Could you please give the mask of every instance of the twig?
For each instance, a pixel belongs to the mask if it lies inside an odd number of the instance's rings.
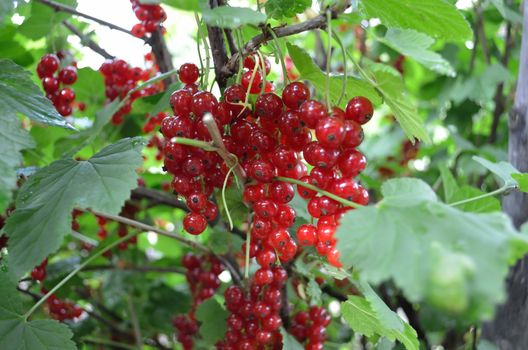
[[[186,270],[182,268],[178,267],[166,267],[144,266],[123,266],[123,267],[110,264],[106,265],[99,265],[87,266],[83,271],[90,271],[113,270],[117,270],[139,272],[149,272],[166,273],[170,273],[185,274]]]
[[[224,31],[227,42],[229,47],[230,53],[232,55],[233,55],[239,52],[238,51],[234,38],[232,31],[228,28],[225,28]]]
[[[490,133],[488,139],[488,143],[492,144],[496,142],[497,138],[497,133],[500,120],[506,109],[506,96],[504,96],[504,83],[502,82],[497,86],[494,98],[495,106],[493,113],[493,119]],[[514,46],[515,42],[512,33],[512,23],[508,21],[506,29],[506,36],[504,52],[501,59],[501,64],[506,68],[508,67],[509,61],[511,57],[511,52]],[[511,4],[511,1],[507,2]]]
[[[189,210],[184,202],[178,199],[176,196],[168,194],[164,192],[144,187],[138,187],[132,191],[132,199],[147,199],[151,203],[155,205],[164,205],[180,209],[187,211]]]
[[[169,51],[160,28],[156,28],[158,29],[154,32],[153,32],[148,42],[150,45],[158,66],[161,73],[168,72],[174,70],[174,66],[172,61],[172,57]],[[176,77],[172,75],[164,79],[164,83],[166,88],[171,84],[176,81]]]
[[[228,60],[225,44],[224,38],[224,34],[221,28],[217,27],[207,26],[207,29],[209,38],[210,46],[212,53],[216,77],[216,80],[221,90],[222,90],[226,87],[227,81],[228,76],[225,76],[222,72],[223,67],[227,64]],[[215,0],[209,0],[209,5],[211,9],[220,6],[221,1]]]
[[[50,7],[57,11],[68,13],[81,17],[88,19],[92,21],[108,27],[112,29],[117,30],[130,35],[137,39],[137,37],[132,34],[132,32],[126,29],[109,22],[100,19],[84,13],[78,11],[74,8],[54,1],[48,0],[33,0]]]
[[[244,170],[238,162],[237,158],[232,154],[228,151],[224,143],[219,129],[211,113],[206,113],[203,118],[203,121],[209,132],[213,141],[213,145],[217,148],[217,152],[220,156],[225,161],[228,168],[234,167],[234,173],[242,183],[246,183],[246,175]]]
[[[136,342],[136,345],[138,349],[142,349],[143,347],[143,343],[142,338],[141,331],[137,315],[134,303],[133,302],[132,297],[129,296],[127,299],[128,308],[134,333],[134,337]]]
[[[154,232],[163,236],[169,237],[178,241],[192,248],[217,257],[225,266],[230,272],[232,276],[234,281],[240,281],[240,275],[236,268],[224,257],[220,255],[213,253],[210,249],[199,243],[187,239],[159,228],[152,226],[127,218],[120,216],[103,213],[92,211],[93,215],[104,217],[111,220],[125,224],[129,226],[137,228],[143,231],[150,231]]]
[[[65,27],[66,27],[74,34],[80,38],[82,44],[86,46],[106,59],[114,59],[115,57],[114,56],[110,54],[91,39],[82,33],[72,24],[66,20],[62,22]]]
[[[486,39],[485,30],[484,15],[482,9],[482,5],[481,0],[479,0],[475,6],[476,18],[476,35],[479,36],[479,39],[483,54],[483,55],[488,66],[491,64],[491,59],[488,48],[488,44]]]
[[[244,57],[256,50],[263,44],[273,39],[273,36],[268,32],[272,30],[277,38],[289,36],[311,30],[324,28],[326,27],[327,19],[326,14],[321,14],[309,20],[300,23],[282,27],[268,28],[268,30],[263,33],[256,36],[251,39],[238,54],[232,56],[227,63],[222,69],[221,76],[225,79],[235,74],[237,70],[237,63],[240,57]],[[337,18],[338,14],[332,10],[331,15],[333,19]]]

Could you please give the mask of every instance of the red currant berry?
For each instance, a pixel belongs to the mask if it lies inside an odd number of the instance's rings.
[[[317,232],[316,228],[312,225],[307,224],[303,224],[297,229],[297,233],[296,233],[299,244],[305,246],[309,246],[314,245],[317,239]]]
[[[364,124],[368,122],[372,118],[373,112],[373,107],[371,102],[366,97],[358,96],[351,99],[348,103],[346,109],[346,118],[354,121],[360,124]]]
[[[284,103],[288,108],[295,109],[299,108],[304,102],[310,99],[310,93],[306,85],[300,82],[295,82],[286,86],[283,91],[282,98]]]
[[[319,121],[328,117],[328,114],[325,106],[321,103],[314,100],[310,100],[305,102],[300,106],[299,111],[300,118],[304,125],[309,128],[314,129]]]
[[[340,119],[332,117],[329,117],[324,119],[320,119],[317,124],[315,131],[316,131],[316,136],[319,142],[325,147],[334,148],[338,148],[341,144],[346,136],[344,122]]]
[[[198,67],[194,64],[190,63],[185,63],[180,67],[179,72],[178,71],[180,81],[184,83],[185,84],[190,84],[194,83],[198,80],[199,76],[199,71]]]
[[[185,230],[189,233],[193,235],[198,235],[202,233],[206,228],[207,227],[207,223],[206,219],[203,215],[191,212],[186,215],[183,221],[183,226]]]

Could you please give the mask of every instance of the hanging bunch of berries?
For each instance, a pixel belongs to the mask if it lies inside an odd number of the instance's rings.
[[[59,113],[60,114],[65,117],[71,115],[73,110],[73,103],[75,99],[75,92],[70,86],[74,84],[77,80],[77,70],[74,63],[71,65],[61,67],[61,61],[58,55],[52,54],[47,54],[42,57],[37,66],[37,73],[42,83],[43,88],[46,93],[47,98],[51,101]]]
[[[132,8],[136,17],[140,22],[136,24],[132,27],[131,31],[133,35],[140,38],[144,37],[147,33],[151,33],[155,31],[160,27],[167,18],[166,14],[164,10],[160,5],[152,4],[142,4],[137,0],[131,0]]]
[[[137,86],[140,81],[146,81],[156,74],[157,69],[142,69],[138,67],[132,67],[122,59],[116,59],[105,61],[99,69],[104,78],[105,86],[105,94],[109,102],[118,99],[122,99],[133,89]],[[153,84],[132,93],[130,97],[121,109],[112,116],[112,123],[116,125],[123,123],[125,115],[131,112],[133,101],[139,98],[152,95],[162,90],[162,85],[158,84]]]
[[[191,292],[192,300],[191,310],[185,315],[178,315],[173,320],[173,324],[177,331],[177,339],[182,345],[185,350],[192,349],[194,344],[193,337],[198,331],[199,325],[195,317],[197,307],[204,301],[212,297],[217,289],[220,287],[220,281],[218,277],[224,268],[220,261],[214,256],[197,256],[191,253],[187,253],[182,260],[182,265],[186,270],[185,276]]]

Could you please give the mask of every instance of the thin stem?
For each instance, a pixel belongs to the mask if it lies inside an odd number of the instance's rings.
[[[89,271],[112,270],[117,270],[137,272],[146,273],[150,272],[163,273],[168,273],[185,274],[186,270],[184,268],[174,267],[167,267],[145,266],[119,266],[108,264],[110,265],[94,265],[86,267],[83,271]]]
[[[196,40],[197,50],[200,66],[202,74],[200,76],[200,85],[203,89],[204,83],[204,68],[200,45],[201,41],[201,23],[197,13],[195,13],[195,18],[197,25],[197,38]]]
[[[332,36],[331,19],[332,19],[330,11],[327,11],[327,23],[328,45],[326,61],[326,97],[327,109],[331,108],[330,85],[331,77],[330,77],[332,49]]]
[[[103,213],[92,211],[93,214],[104,217],[111,220],[125,224],[129,226],[134,227],[143,231],[151,231],[163,236],[169,237],[174,239],[190,247],[201,251],[207,253],[212,253],[208,248],[197,242],[190,240],[156,227],[145,224],[141,222],[120,216]]]
[[[64,278],[58,283],[36,303],[33,306],[30,310],[23,315],[23,320],[27,321],[30,315],[38,309],[47,299],[85,267],[106,252],[123,242],[125,242],[138,234],[138,232],[135,232],[121,238],[105,247],[99,251],[95,253],[89,258],[87,259],[80,265],[72,271]]]
[[[198,148],[204,149],[205,151],[209,151],[218,152],[218,148],[214,146],[207,142],[194,139],[185,138],[181,137],[175,137],[171,139],[171,142],[179,144],[186,145]]]
[[[246,175],[244,169],[240,165],[236,156],[230,153],[227,149],[224,143],[219,129],[211,113],[206,113],[203,118],[203,121],[208,130],[213,141],[213,145],[216,147],[216,151],[220,156],[226,163],[229,168],[234,167],[234,172],[241,182],[244,183],[246,182]]]
[[[227,204],[225,193],[229,177],[238,163],[237,164],[230,168],[227,173],[223,183],[222,190],[221,195],[222,193],[222,200],[226,213],[228,220],[230,230],[233,230],[234,225],[230,214],[229,208]]]
[[[245,261],[245,267],[244,276],[247,281],[249,278],[250,255],[251,235],[251,229],[248,228],[247,234],[246,237],[246,242]]]
[[[475,201],[485,198],[501,194],[505,192],[515,188],[515,186],[507,185],[505,185],[500,188],[491,192],[487,193],[477,196],[463,200],[452,203],[449,203],[450,206],[457,206]]]
[[[115,57],[109,53],[88,37],[81,32],[72,24],[66,20],[65,20],[61,23],[80,39],[82,44],[89,48],[93,51],[97,53],[106,59],[114,59]]]
[[[259,69],[261,70],[262,80],[263,78],[261,85],[261,94],[264,94],[265,92],[266,85],[267,79],[267,75],[266,71],[265,60],[261,52],[257,50],[256,52],[259,57],[260,63]]]
[[[48,0],[34,0],[40,3],[48,6],[52,8],[57,11],[68,13],[81,17],[88,19],[92,21],[108,27],[112,29],[117,30],[130,35],[138,39],[143,40],[145,39],[138,38],[132,34],[132,32],[126,29],[109,22],[100,19],[84,13],[78,11],[74,8],[54,1]]]
[[[317,192],[338,202],[346,206],[352,207],[357,209],[363,207],[363,206],[354,202],[345,199],[329,192],[321,189],[315,186],[296,179],[279,176],[275,178],[280,181],[287,182],[301,186],[312,190]]]
[[[133,326],[134,336],[136,343],[137,349],[141,350],[143,348],[143,344],[140,326],[135,308],[135,306],[131,297],[128,297],[127,300],[130,315],[132,326]]]
[[[111,346],[117,348],[124,349],[137,350],[137,348],[128,344],[112,341],[106,339],[102,339],[89,337],[81,338],[81,342],[89,343],[97,345],[106,345]]]
[[[255,62],[255,66],[252,72],[251,77],[249,83],[249,87],[246,93],[244,104],[247,105],[248,105],[251,92],[251,88],[253,84],[254,79],[258,71],[258,68],[260,64],[260,59],[258,55],[255,57],[254,55]],[[236,117],[238,118],[243,111],[239,112],[241,113]]]
[[[278,38],[273,29],[269,29],[270,34],[272,35],[274,44],[276,48],[276,52],[278,53],[282,71],[283,73],[283,83],[286,85],[290,83],[290,82],[285,64],[285,58],[283,53],[280,47],[280,42],[279,44]]]
[[[339,106],[341,103],[343,98],[344,98],[346,91],[348,75],[347,68],[346,54],[346,50],[341,40],[338,35],[334,33],[333,38],[336,42],[340,48],[342,52],[343,66],[343,72],[344,76],[342,88],[337,104]]]

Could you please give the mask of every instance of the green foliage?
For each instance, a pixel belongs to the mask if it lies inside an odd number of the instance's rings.
[[[34,59],[32,55],[23,45],[17,36],[17,27],[13,25],[7,25],[7,24],[1,27],[0,34],[0,57],[10,59],[14,61],[17,64],[25,67],[33,63]]]
[[[63,238],[71,229],[71,213],[74,208],[89,208],[93,210],[117,214],[124,202],[130,195],[130,190],[137,186],[137,177],[136,170],[141,164],[141,150],[144,142],[139,138],[124,139],[113,145],[106,147],[87,161],[76,161],[72,159],[59,160],[36,172],[22,187],[16,201],[16,209],[7,221],[4,231],[9,235],[10,254],[8,258],[10,270],[14,276],[19,277],[37,265],[45,258],[59,248]]]
[[[507,274],[509,265],[528,250],[528,240],[518,235],[508,219],[501,213],[478,214],[462,212],[436,200],[432,191],[424,182],[416,179],[389,180],[382,188],[384,199],[375,207],[365,207],[345,214],[337,233],[338,245],[344,265],[348,267],[354,266],[368,282],[376,284],[391,278],[412,302],[426,301],[436,308],[467,322],[473,322],[490,316],[496,304],[504,299],[503,281]],[[412,188],[411,196],[405,201],[402,197],[403,192]]]
[[[455,71],[451,64],[440,55],[438,53],[434,52],[429,49],[434,42],[434,39],[422,33],[409,29],[398,29],[390,28],[381,40],[381,41],[390,47],[404,55],[414,59],[425,67],[438,73],[452,77],[456,75]]]
[[[198,0],[162,0],[162,3],[181,10],[190,11],[200,11],[201,7],[200,6],[200,1]]]
[[[13,349],[16,344],[16,349],[23,350],[74,350],[76,347],[72,340],[72,333],[67,326],[56,321],[52,320],[41,320],[27,321],[23,315],[22,304],[18,293],[14,284],[10,281],[7,273],[0,271],[0,313],[0,348],[5,349]]]
[[[196,319],[201,322],[199,333],[203,338],[204,342],[210,346],[214,346],[216,342],[224,338],[227,327],[226,321],[228,316],[228,313],[215,298],[211,298],[199,305],[196,311]]]
[[[237,28],[243,25],[249,25],[247,24],[258,25],[266,22],[266,15],[248,8],[240,7],[223,6],[221,7],[217,7],[213,9],[203,9],[202,14],[204,20],[207,24],[223,28]]]
[[[383,24],[388,27],[392,27],[404,29],[413,29],[430,35],[436,37],[448,40],[457,40],[461,41],[471,39],[472,35],[472,31],[469,24],[462,15],[453,5],[443,0],[431,0],[427,1],[417,0],[361,0],[360,5],[368,18],[379,18]]]
[[[280,20],[291,18],[305,11],[312,4],[311,0],[267,0],[265,6],[266,14],[270,17],[275,19]]]
[[[0,103],[0,115],[12,115],[16,113],[20,113],[38,122],[50,125],[65,127],[69,127],[63,117],[59,115],[51,103],[42,93],[36,84],[30,78],[31,73],[19,66],[9,59],[0,59],[0,99],[3,103]]]
[[[281,349],[286,350],[301,350],[305,348],[290,334],[283,328],[281,326],[280,331],[280,332],[282,336],[283,348]]]
[[[511,176],[514,174],[518,174],[517,178],[526,181],[526,174],[520,174],[518,170],[509,163],[502,161],[498,163],[493,163],[481,157],[475,156],[472,158],[490,171],[503,181],[505,187],[519,187],[518,182]]]
[[[417,112],[416,108],[409,100],[402,78],[394,70],[386,69],[383,66],[375,65],[372,70],[372,74],[374,79],[376,88],[383,97],[384,101],[389,107],[405,133],[412,141],[416,138],[427,142],[431,140],[424,127],[423,122]]]
[[[416,332],[412,328],[389,309],[385,310],[388,313],[392,313],[397,328],[394,328],[394,324],[389,324],[383,321],[378,313],[374,309],[371,304],[367,299],[357,296],[349,296],[347,301],[341,304],[341,309],[343,317],[354,331],[369,337],[376,335],[382,336],[392,340],[397,340],[404,344],[407,350],[419,350],[419,343],[416,337]]]
[[[294,44],[286,43],[288,52],[292,59],[302,78],[310,81],[319,92],[324,93],[326,86],[326,75],[321,70],[313,61],[305,50]],[[381,103],[380,97],[376,90],[366,82],[358,78],[349,76],[347,79],[347,83],[344,97],[340,105],[345,106],[349,99],[355,96],[363,96],[368,98],[376,105]],[[330,83],[330,95],[332,104],[337,104],[342,90],[344,76],[332,76]]]
[[[0,25],[2,25],[6,16],[9,15],[14,8],[14,2],[10,0],[6,0],[8,1],[2,1],[0,4]]]
[[[0,114],[0,123],[2,126],[0,129],[0,150],[2,150],[2,156],[0,159],[0,174],[3,174],[0,178],[0,212],[3,212],[11,201],[12,197],[12,191],[16,188],[17,182],[16,170],[23,162],[21,151],[25,149],[29,149],[35,147],[34,141],[25,130],[21,128],[19,119],[11,115],[4,115]]]
[[[42,36],[47,35],[53,32],[55,26],[59,24],[64,20],[69,18],[71,15],[64,12],[57,12],[48,6],[37,2],[31,2],[31,10],[30,15],[19,28],[21,34],[31,39],[36,40],[42,38]],[[77,3],[76,0],[57,0],[55,1],[75,8]]]

